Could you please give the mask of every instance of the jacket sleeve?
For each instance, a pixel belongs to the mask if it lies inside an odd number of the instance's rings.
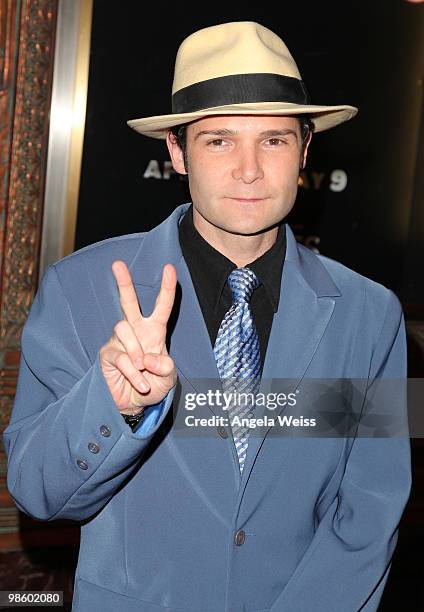
[[[114,493],[131,474],[155,433],[171,408],[175,386],[169,392],[159,416],[147,431],[133,433],[117,409],[102,372],[98,353],[92,364],[76,332],[70,308],[63,293],[54,264],[46,272],[35,298],[22,334],[20,366],[15,400],[9,425],[3,434],[8,463],[7,481],[9,490],[19,509],[36,519],[47,520],[62,518],[81,520],[88,518],[104,506]]]
[[[411,480],[410,449],[407,421],[406,393],[396,394],[392,408],[383,407],[386,414],[396,411],[396,418],[404,423],[402,435],[387,437],[374,437],[356,436],[351,447],[344,474],[337,494],[319,523],[312,541],[286,586],[271,606],[270,612],[359,612],[373,612],[377,610],[390,569],[391,559],[396,545],[399,522],[410,493]],[[405,390],[406,376],[406,340],[403,314],[398,298],[390,291],[385,317],[383,312],[381,331],[373,353],[364,405],[380,411],[380,399],[388,399],[387,389],[392,389],[396,380]]]

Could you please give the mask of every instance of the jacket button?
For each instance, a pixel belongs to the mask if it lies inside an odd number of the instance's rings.
[[[91,442],[88,445],[88,449],[91,453],[96,454],[99,452],[100,448],[100,447],[97,443]]]
[[[217,428],[219,436],[224,439],[228,437],[228,434],[226,430],[223,426],[220,426]]]
[[[88,468],[88,464],[84,459],[78,458],[76,462],[79,468],[83,470],[87,470]]]
[[[245,541],[245,534],[244,530],[240,529],[236,532],[235,537],[235,543],[237,546],[241,546]]]
[[[111,433],[111,432],[110,428],[106,425],[101,425],[100,428],[100,432],[102,436],[106,437],[110,437]]]

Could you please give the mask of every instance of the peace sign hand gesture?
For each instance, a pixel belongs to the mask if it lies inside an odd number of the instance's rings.
[[[176,369],[173,360],[168,354],[166,346],[167,323],[174,304],[177,278],[175,268],[170,264],[166,264],[163,269],[161,285],[154,309],[149,318],[142,315],[130,273],[125,262],[117,260],[112,263],[112,270],[117,282],[121,307],[125,318],[115,325],[113,335],[100,350],[100,362],[102,371],[118,410],[123,414],[133,414],[141,412],[147,406],[160,402],[174,385],[177,379]]]

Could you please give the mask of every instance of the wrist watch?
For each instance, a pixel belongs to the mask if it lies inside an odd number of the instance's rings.
[[[130,427],[133,431],[139,423],[143,420],[144,416],[144,408],[140,413],[133,415],[126,414],[122,414],[123,417],[125,421]]]

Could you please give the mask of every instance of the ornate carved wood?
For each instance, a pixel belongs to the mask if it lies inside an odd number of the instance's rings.
[[[0,0],[0,244],[1,283],[0,304],[0,426],[1,432],[8,423],[15,393],[19,361],[20,336],[36,290],[42,221],[44,186],[48,140],[49,114],[53,68],[55,32],[58,0]],[[19,547],[23,542],[18,512],[6,489],[6,463],[4,451],[1,444],[0,460],[0,549]]]

